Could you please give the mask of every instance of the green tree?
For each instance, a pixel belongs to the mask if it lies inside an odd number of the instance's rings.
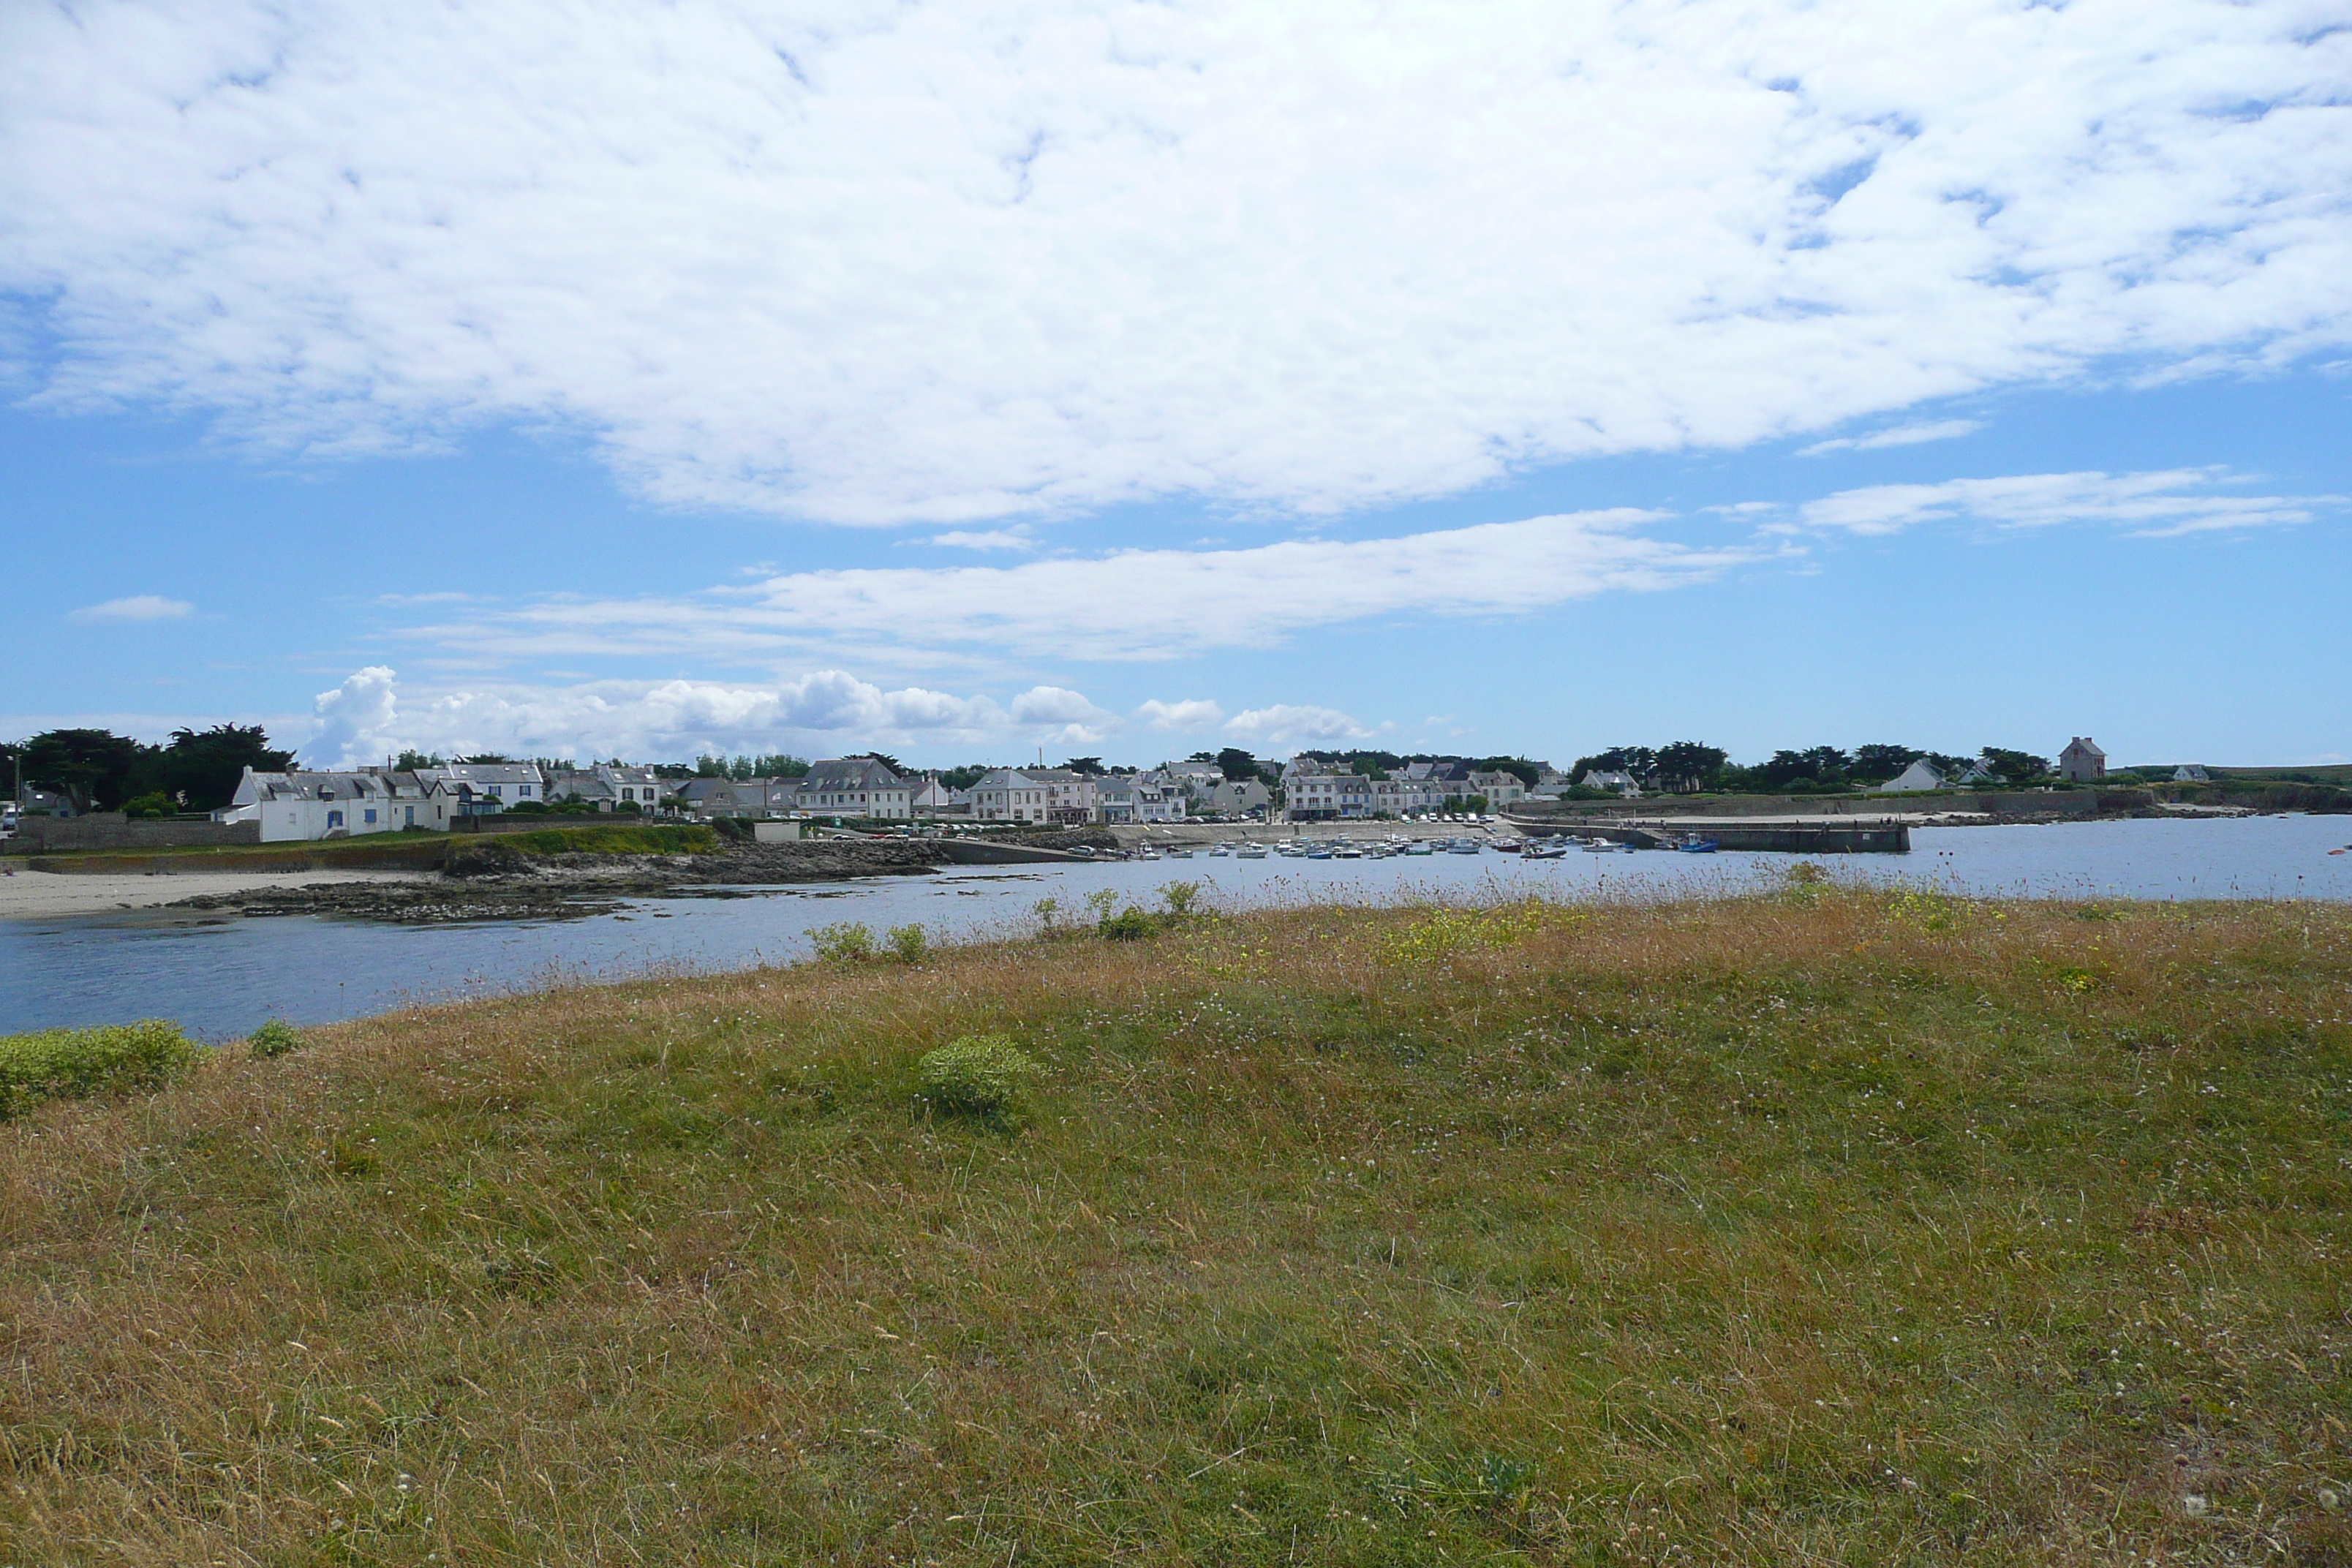
[[[1876,783],[1891,780],[1902,773],[1914,762],[1921,759],[1926,753],[1906,746],[1889,744],[1868,744],[1856,748],[1849,773],[1857,780]]]
[[[1483,758],[1474,763],[1474,771],[1507,773],[1519,779],[1524,786],[1529,789],[1534,788],[1540,776],[1540,771],[1533,762],[1524,757],[1498,757]]]
[[[134,739],[100,729],[59,729],[38,733],[24,743],[24,784],[65,794],[79,810],[118,810],[127,800],[132,774],[149,749]]]
[[[1087,776],[1102,776],[1106,771],[1100,756],[1090,756],[1067,759],[1063,765],[1066,770]]]
[[[224,723],[199,732],[184,728],[173,731],[169,743],[152,754],[137,772],[153,777],[156,792],[185,803],[184,810],[210,811],[229,804],[247,767],[260,773],[282,772],[292,764],[294,752],[271,746],[264,726]]]
[[[942,770],[938,775],[939,782],[949,790],[969,790],[991,770],[985,764],[967,764],[962,766]]]
[[[1660,782],[1668,789],[1696,790],[1717,784],[1728,754],[1722,749],[1692,741],[1680,741],[1657,749],[1655,764]]]
[[[1250,751],[1234,747],[1227,747],[1219,751],[1213,759],[1217,764],[1225,779],[1237,781],[1261,777],[1261,765]]]
[[[398,755],[394,764],[395,770],[410,772],[428,768],[441,768],[447,764],[439,754],[422,752],[413,749],[404,749]]]
[[[1987,746],[1980,753],[1987,766],[2006,783],[2019,784],[2033,783],[2048,776],[2052,771],[2052,763],[2045,758],[2021,751]]]

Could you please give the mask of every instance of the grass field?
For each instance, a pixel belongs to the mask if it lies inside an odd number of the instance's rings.
[[[48,1104],[0,1128],[0,1563],[2292,1563],[2351,1564],[2352,910],[2305,906],[1999,906],[1796,883],[1756,899],[1643,909],[1291,912],[1192,921],[1130,942],[1081,935],[882,962],[555,993],[349,1024],[274,1060],[222,1052],[161,1093]],[[1009,1036],[1044,1071],[1009,1121],[927,1117],[915,1099],[919,1055],[983,1030]]]

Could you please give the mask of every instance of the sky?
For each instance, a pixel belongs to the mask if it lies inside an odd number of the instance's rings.
[[[1745,760],[1814,743],[2056,752],[2079,733],[2128,761],[2282,764],[2352,759],[2352,16],[2339,0],[1974,0],[1335,5],[1170,3],[274,5],[26,1],[0,8],[0,522],[9,544],[0,735],[91,723],[157,740],[181,725],[261,721],[313,763],[373,762],[402,748],[577,757],[886,750],[914,764],[1355,746],[1570,760],[1612,744],[1706,740]]]

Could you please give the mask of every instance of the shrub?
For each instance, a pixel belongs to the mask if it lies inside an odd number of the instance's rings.
[[[910,964],[920,963],[927,955],[929,949],[924,927],[918,923],[891,928],[887,931],[887,941],[892,955],[899,962]]]
[[[1191,913],[1202,889],[1200,882],[1176,881],[1165,885],[1160,889],[1168,912],[1172,918],[1182,919]]]
[[[160,1019],[125,1025],[0,1037],[0,1120],[5,1120],[48,1098],[80,1098],[102,1092],[158,1087],[194,1062],[197,1048],[175,1025]]]
[[[127,818],[133,819],[151,819],[169,817],[178,810],[177,805],[171,796],[162,792],[154,792],[129,800],[122,808]]]
[[[1043,1075],[1040,1067],[1005,1035],[965,1036],[924,1055],[918,1063],[921,1099],[936,1110],[996,1121],[1013,1106],[1024,1086]]]
[[[841,922],[814,929],[810,935],[817,957],[824,962],[846,964],[869,961],[877,955],[872,931],[861,922]]]
[[[1151,914],[1139,909],[1130,908],[1116,915],[1106,914],[1099,921],[1098,933],[1107,940],[1117,941],[1140,940],[1156,933],[1160,928],[1160,921]]]
[[[306,1037],[291,1025],[280,1019],[267,1020],[248,1037],[248,1045],[252,1055],[257,1058],[273,1058],[288,1054],[303,1047],[307,1043]]]

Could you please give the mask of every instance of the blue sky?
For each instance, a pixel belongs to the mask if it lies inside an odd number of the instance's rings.
[[[659,758],[725,751],[888,749],[917,763],[1346,743],[1570,758],[1612,743],[1707,739],[1749,759],[1778,746],[1895,741],[1952,752],[2095,735],[2118,760],[2302,763],[2351,755],[2352,469],[2352,53],[2309,5],[2016,6],[1982,0],[1894,18],[1868,6],[1626,6],[1601,19],[1540,10],[1466,28],[1410,6],[1367,32],[1345,10],[1092,5],[614,12],[585,30],[527,4],[393,21],[362,11],[101,5],[0,20],[0,502],[16,586],[1,731],[89,721],[155,737],[179,724],[258,719],[321,762],[416,746]]]

